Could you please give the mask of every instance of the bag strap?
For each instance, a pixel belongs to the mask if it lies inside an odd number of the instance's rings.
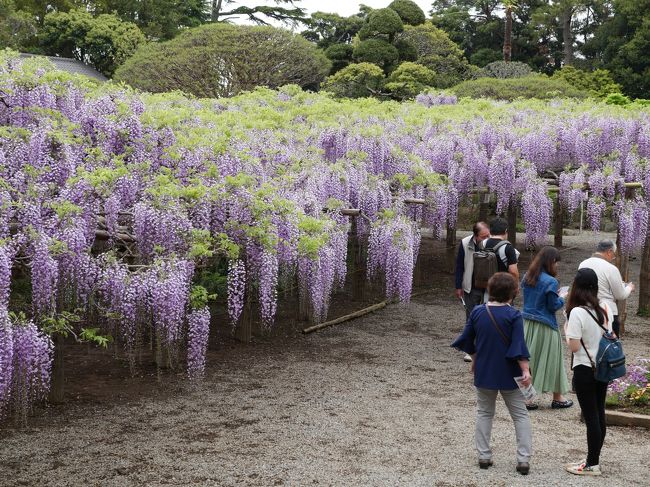
[[[604,327],[598,320],[596,316],[592,313],[590,309],[584,306],[581,306],[592,318],[598,325],[601,329],[602,329],[607,333],[610,331]],[[608,320],[610,320],[609,319],[605,311],[603,310],[604,313]]]
[[[596,365],[594,361],[590,355],[586,347],[582,338],[581,339],[580,338],[581,344],[584,349],[591,364],[592,368],[594,371],[594,373],[596,369]],[[573,355],[572,357],[572,366],[573,364]]]
[[[496,328],[500,335],[506,345],[506,346],[510,346],[510,341],[505,334],[502,329],[497,323],[492,313],[488,304],[485,304],[485,307],[490,318],[495,328]]]

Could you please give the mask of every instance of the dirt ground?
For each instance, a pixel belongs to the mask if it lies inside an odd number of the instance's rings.
[[[287,332],[259,338],[248,344],[238,343],[219,331],[209,352],[206,379],[200,386],[189,384],[179,374],[157,384],[154,370],[143,369],[131,379],[126,362],[112,361],[106,353],[78,348],[69,353],[68,401],[63,405],[37,409],[26,429],[5,423],[0,431],[0,486],[133,486],[200,485],[229,486],[309,485],[438,486],[596,485],[619,486],[646,485],[650,468],[650,430],[610,426],[602,454],[602,478],[577,478],[564,472],[563,463],[584,458],[586,451],[585,428],[578,420],[579,407],[552,411],[550,395],[543,396],[540,409],[531,413],[535,449],[528,478],[515,473],[514,430],[503,403],[499,400],[493,433],[494,468],[479,471],[473,444],[475,397],[468,366],[449,344],[463,327],[464,312],[453,296],[452,255],[441,242],[425,239],[420,269],[416,276],[417,290],[433,289],[407,305],[393,305],[359,319],[307,335]],[[562,286],[568,284],[580,261],[589,255],[596,237],[590,233],[565,238],[560,278]],[[650,357],[650,321],[631,314],[628,318],[624,340],[627,358]],[[631,261],[631,278],[638,283],[639,260]],[[356,305],[349,299],[344,299],[337,314]],[[531,257],[522,250],[522,269]],[[636,311],[636,295],[628,302],[632,311]]]

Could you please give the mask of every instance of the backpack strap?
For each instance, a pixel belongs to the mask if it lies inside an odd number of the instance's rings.
[[[501,241],[497,243],[497,244],[490,248],[490,250],[494,252],[496,256],[500,259],[507,269],[508,268],[507,257],[505,254],[505,246],[506,246],[511,243],[507,240],[501,240]],[[504,253],[502,258],[499,254],[499,250],[504,247]]]
[[[502,329],[497,323],[492,313],[488,304],[485,304],[485,307],[490,318],[495,328],[496,328],[505,344],[509,347],[510,345],[510,341],[505,334]]]

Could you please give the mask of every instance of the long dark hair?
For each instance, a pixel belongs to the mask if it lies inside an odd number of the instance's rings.
[[[593,286],[585,287],[578,276],[574,280],[569,293],[567,300],[566,308],[567,318],[569,317],[572,310],[577,307],[587,306],[593,309],[596,313],[599,325],[603,325],[605,320],[605,312],[601,307],[597,296],[598,290],[597,286],[594,288]]]
[[[554,277],[557,275],[557,267],[555,264],[561,260],[560,252],[554,247],[545,245],[535,257],[531,263],[524,277],[524,283],[531,287],[535,287],[542,271]]]

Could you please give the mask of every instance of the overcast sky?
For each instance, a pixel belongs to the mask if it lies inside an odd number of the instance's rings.
[[[392,0],[366,0],[362,1],[352,0],[303,0],[296,3],[296,5],[306,10],[308,14],[318,11],[337,13],[342,16],[349,16],[358,13],[359,9],[359,4],[364,4],[374,8],[383,8],[390,4]],[[265,5],[275,5],[274,1],[254,0],[242,0],[237,3],[245,6]],[[423,10],[428,18],[433,0],[414,0]]]

